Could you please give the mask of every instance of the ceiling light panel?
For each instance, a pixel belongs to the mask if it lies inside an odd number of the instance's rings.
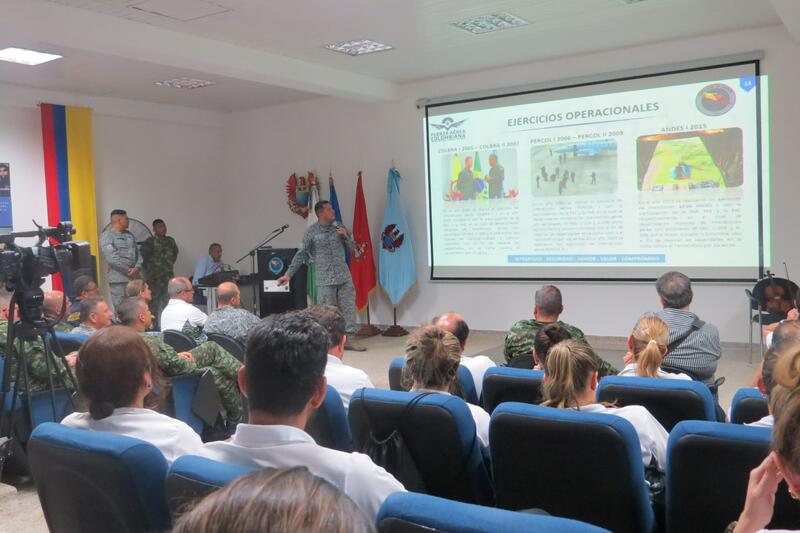
[[[145,0],[128,5],[131,9],[168,18],[177,21],[188,22],[204,18],[229,12],[231,9],[213,2],[205,0]]]
[[[153,82],[156,86],[190,90],[216,85],[216,83],[211,81],[187,77],[179,77],[171,79]]]
[[[26,49],[10,47],[0,50],[0,60],[31,66],[37,65],[52,61],[64,57],[60,55],[45,53]]]
[[[393,46],[367,39],[361,39],[359,40],[355,40],[328,44],[323,47],[327,49],[346,54],[351,56],[355,56],[378,52],[392,50]]]
[[[473,34],[481,34],[525,26],[531,24],[527,21],[508,12],[501,12],[486,15],[482,15],[451,23],[455,27],[469,32]]]

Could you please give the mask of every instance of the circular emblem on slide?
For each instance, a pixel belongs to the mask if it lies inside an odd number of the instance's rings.
[[[700,90],[696,97],[696,105],[699,111],[708,116],[717,116],[725,114],[734,106],[736,99],[736,95],[733,89],[725,84],[715,83],[706,86]]]
[[[268,270],[273,274],[277,275],[282,273],[284,269],[285,265],[284,260],[279,256],[274,256],[269,259],[268,265]]]

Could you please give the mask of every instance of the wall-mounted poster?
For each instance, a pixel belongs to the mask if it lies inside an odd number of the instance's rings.
[[[11,230],[12,226],[12,209],[11,202],[10,179],[10,163],[1,162],[0,165],[0,231],[7,230]]]

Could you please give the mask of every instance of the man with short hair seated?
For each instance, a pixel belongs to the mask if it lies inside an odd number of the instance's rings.
[[[217,300],[217,309],[211,313],[205,323],[203,330],[205,334],[218,333],[228,335],[244,345],[249,331],[261,320],[257,316],[241,307],[240,291],[235,282],[223,282],[216,288]]]
[[[343,360],[344,354],[344,346],[346,342],[346,321],[338,308],[330,305],[315,305],[304,311],[326,329],[329,337],[329,344],[325,374],[328,384],[334,387],[341,397],[345,408],[349,408],[350,399],[355,391],[362,388],[373,388],[374,386],[368,376],[363,370],[344,364]]]
[[[206,342],[207,338],[203,332],[203,328],[207,320],[208,316],[192,304],[194,289],[187,277],[176,277],[169,280],[167,289],[170,299],[160,318],[160,331],[171,330],[180,331],[193,338],[198,343]]]
[[[242,365],[235,357],[214,342],[206,342],[187,352],[178,353],[170,346],[161,340],[157,334],[146,333],[152,324],[152,315],[146,301],[140,297],[124,299],[117,309],[118,318],[122,325],[129,327],[140,333],[153,354],[163,374],[168,377],[210,369],[213,378],[229,420],[236,421],[241,417],[242,411],[241,397],[237,382],[238,372]]]
[[[440,328],[453,334],[459,342],[461,351],[461,359],[460,364],[466,367],[472,375],[478,398],[480,398],[482,390],[483,378],[488,369],[496,366],[495,362],[485,355],[463,356],[470,330],[463,316],[454,312],[448,312],[436,316],[431,320],[432,324]]]
[[[61,315],[64,307],[64,292],[56,290],[44,293],[43,304],[43,310],[44,318],[49,322],[57,321],[53,327],[56,332],[68,332],[74,329],[65,322],[67,314]]]
[[[71,333],[80,333],[88,335],[92,334],[97,330],[110,325],[113,323],[113,313],[107,302],[102,297],[89,297],[82,300],[80,306],[80,325],[72,329]]]
[[[97,284],[89,275],[80,275],[73,280],[72,287],[74,296],[69,311],[68,322],[79,322],[80,303],[83,299],[91,297],[96,297],[101,295]]]
[[[534,338],[539,330],[549,324],[557,324],[569,333],[571,339],[588,344],[584,334],[579,328],[564,322],[559,319],[564,310],[561,291],[553,285],[545,285],[535,292],[534,319],[521,320],[514,324],[505,338],[504,353],[507,363],[518,356],[531,357],[534,349]],[[618,370],[597,355],[598,372],[600,377],[618,374]]]
[[[326,367],[329,338],[325,329],[306,313],[292,312],[268,317],[253,328],[248,339],[245,367],[239,373],[240,386],[249,403],[249,424],[239,424],[231,440],[206,443],[197,454],[220,462],[245,466],[278,468],[304,466],[312,473],[327,480],[347,494],[361,510],[374,519],[380,506],[389,494],[404,490],[403,486],[382,468],[374,464],[368,456],[358,453],[347,453],[319,446],[304,430],[311,412],[320,406],[325,398],[327,382],[324,373]]]
[[[667,324],[669,329],[668,352],[663,361],[663,365],[677,369],[709,384],[714,382],[714,376],[721,353],[719,334],[715,326],[700,320],[698,316],[689,310],[693,299],[693,293],[690,279],[680,272],[672,271],[664,274],[656,281],[656,288],[663,309],[655,314]]]

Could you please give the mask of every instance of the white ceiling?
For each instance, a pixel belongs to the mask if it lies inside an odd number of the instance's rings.
[[[399,84],[468,71],[679,38],[784,23],[790,32],[800,29],[798,0],[647,0],[629,5],[622,0],[51,0],[0,0],[0,47],[21,46],[62,53],[66,58],[34,68],[0,63],[0,81],[41,88],[102,95],[228,111],[258,107],[324,95],[381,101],[397,98]],[[475,36],[449,25],[458,19],[506,10],[531,22],[530,26]],[[323,49],[325,43],[366,37],[393,45],[394,50],[353,58]],[[212,87],[189,91],[155,87],[152,82],[179,76],[199,77],[218,83]]]

